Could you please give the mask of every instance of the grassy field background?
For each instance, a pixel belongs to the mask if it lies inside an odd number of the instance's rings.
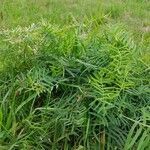
[[[150,144],[150,0],[38,0],[0,0],[0,150],[104,150],[149,150]]]
[[[41,0],[43,1],[37,0],[21,0],[23,1],[17,0],[1,0],[1,9],[0,7],[1,15],[1,26],[5,27],[10,26],[10,27],[18,25],[21,25],[26,26],[34,22],[35,23],[44,19],[48,20],[53,23],[63,24],[67,23],[66,24],[70,23],[70,17],[72,16],[76,17],[81,20],[84,20],[84,17],[92,17],[94,16],[99,18],[100,17],[104,15],[108,16],[116,21],[120,21],[129,24],[136,25],[140,28],[143,26],[149,26],[149,19],[150,15],[149,12],[150,2],[147,0],[108,0],[105,1],[101,0],[93,0],[95,1],[87,0]]]
[[[131,29],[140,39],[143,34],[146,39],[149,35],[150,29],[150,12],[149,14],[150,8],[150,2],[147,0],[104,0],[93,0],[95,1],[87,0],[31,0],[0,0],[0,26],[3,28],[15,27],[19,25],[23,26],[27,26],[33,23],[37,23],[44,19],[48,21],[53,24],[63,25],[67,25],[72,23],[75,18],[78,22],[83,22],[87,19],[95,19],[100,20],[104,17],[106,17],[108,22],[119,22],[123,23],[129,27],[129,31]]]

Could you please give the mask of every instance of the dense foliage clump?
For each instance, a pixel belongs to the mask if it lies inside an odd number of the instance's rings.
[[[61,27],[42,22],[43,23],[33,24],[28,27],[20,27],[10,30],[1,30],[0,35],[0,149],[9,150],[13,149],[24,150],[30,149],[49,150],[49,149],[56,150],[68,150],[72,149],[79,150],[85,149],[89,150],[104,149],[129,149],[145,150],[150,147],[150,86],[149,61],[148,52],[144,46],[145,51],[135,42],[131,34],[127,31],[123,25],[117,24],[105,24],[104,26],[94,22],[88,22],[80,26],[76,25],[70,25]]]

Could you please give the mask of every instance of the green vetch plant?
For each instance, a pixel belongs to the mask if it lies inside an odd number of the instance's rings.
[[[1,66],[0,73],[0,148],[12,150],[15,149],[51,149],[55,150],[60,149],[70,150],[87,149],[87,150],[96,149],[145,149],[149,147],[149,107],[150,103],[149,78],[149,61],[137,45],[131,33],[127,31],[124,25],[119,24],[97,23],[89,22],[79,25],[76,24],[60,27],[44,21],[27,27],[19,27],[9,30],[2,30],[0,33],[0,62]]]

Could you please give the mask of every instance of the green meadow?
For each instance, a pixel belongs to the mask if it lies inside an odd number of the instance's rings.
[[[150,150],[150,0],[0,0],[0,150]]]

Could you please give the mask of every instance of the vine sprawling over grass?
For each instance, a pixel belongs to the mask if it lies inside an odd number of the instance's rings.
[[[140,51],[140,47],[135,43],[131,34],[125,30],[124,26],[119,24],[105,26],[89,22],[80,26],[76,25],[60,27],[52,25],[45,22],[34,24],[28,27],[18,27],[12,30],[2,30],[0,33],[0,149],[13,150],[11,149],[26,150],[32,149],[39,150],[71,150],[69,149],[80,150],[113,149],[128,150],[132,149],[143,150],[148,149],[150,145],[150,83],[149,64],[148,57]]]

